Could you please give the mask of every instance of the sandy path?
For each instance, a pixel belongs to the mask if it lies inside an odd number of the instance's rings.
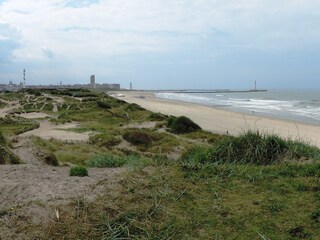
[[[155,98],[153,93],[149,92],[121,92],[125,96],[118,98],[131,103],[136,103],[149,110],[156,112],[160,112],[165,114],[178,116],[183,115],[187,116],[200,125],[203,129],[221,134],[225,134],[228,132],[229,134],[236,135],[248,129],[256,130],[260,130],[264,132],[273,133],[281,136],[285,138],[302,139],[320,147],[320,126],[316,126],[312,125],[289,121],[274,119],[270,118],[231,112],[226,110],[204,106],[196,104],[182,102]]]

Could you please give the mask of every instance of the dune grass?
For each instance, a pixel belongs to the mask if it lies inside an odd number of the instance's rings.
[[[93,156],[86,164],[90,167],[108,168],[112,168],[125,166],[130,169],[142,168],[148,165],[149,164],[151,164],[152,160],[138,155],[116,155],[109,153],[104,153],[106,154],[101,154]]]
[[[231,137],[225,138],[210,147],[206,147],[196,146],[184,153],[182,157],[183,162],[187,165],[195,167],[200,164],[221,163],[251,164],[264,165],[268,165],[287,160],[289,161],[304,159],[320,160],[320,150],[317,148],[302,142],[289,140],[284,140],[277,136],[265,134],[249,131],[237,137]]]
[[[310,239],[316,239],[320,236],[318,213],[320,204],[319,185],[319,164],[300,165],[294,164],[276,164],[268,166],[229,164],[211,165],[207,168],[188,171],[178,162],[162,161],[150,163],[152,168],[141,168],[128,174],[120,183],[121,185],[115,193],[109,194],[107,188],[104,195],[93,203],[86,203],[86,209],[76,210],[81,214],[73,215],[75,209],[73,205],[66,206],[65,217],[46,228],[50,236],[63,236],[69,239],[215,239],[263,239],[261,235],[268,239],[300,239],[302,235]]]

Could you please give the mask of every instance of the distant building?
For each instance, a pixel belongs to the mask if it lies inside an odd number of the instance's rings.
[[[95,75],[91,75],[90,78],[90,84],[91,88],[96,88],[95,77]]]

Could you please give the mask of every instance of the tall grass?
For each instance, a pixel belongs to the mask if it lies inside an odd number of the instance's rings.
[[[233,137],[227,138],[210,147],[195,147],[189,150],[181,157],[184,164],[196,166],[200,164],[215,163],[233,163],[248,164],[248,163],[260,165],[269,165],[286,160],[292,160],[307,159],[320,160],[320,150],[316,147],[311,146],[305,143],[291,140],[284,140],[277,136],[264,134],[257,132],[249,131],[237,137]]]
[[[107,154],[101,154],[93,156],[88,162],[87,160],[87,165],[91,167],[108,168],[121,167],[125,165],[130,169],[133,169],[142,168],[150,164],[151,160],[147,158],[140,156],[135,155],[121,156],[114,155],[110,153],[105,153]]]

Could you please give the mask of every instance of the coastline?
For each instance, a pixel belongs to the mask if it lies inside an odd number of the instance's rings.
[[[153,91],[121,91],[116,93],[116,95],[122,94],[124,96],[118,98],[126,101],[130,103],[135,103],[143,107],[148,110],[155,112],[159,112],[164,114],[178,116],[185,115],[201,126],[204,130],[213,132],[219,134],[224,134],[237,135],[242,133],[247,130],[258,130],[262,132],[279,135],[284,138],[299,139],[316,146],[320,147],[320,127],[315,125],[268,117],[264,117],[240,113],[224,109],[211,107],[194,103],[184,102],[180,101],[157,98]]]

